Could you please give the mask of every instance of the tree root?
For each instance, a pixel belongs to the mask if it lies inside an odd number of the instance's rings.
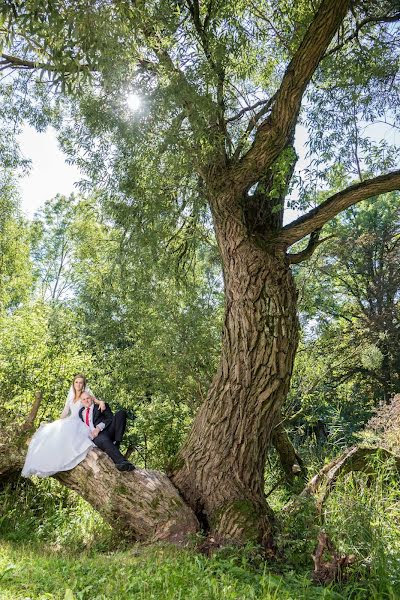
[[[314,553],[312,556],[314,563],[314,569],[312,574],[312,578],[315,583],[322,584],[328,584],[332,582],[337,582],[343,580],[343,573],[344,569],[355,562],[355,555],[342,555],[337,552],[334,547],[333,544],[325,532],[320,532],[318,536],[318,543]],[[325,554],[329,554],[330,558],[324,558]]]

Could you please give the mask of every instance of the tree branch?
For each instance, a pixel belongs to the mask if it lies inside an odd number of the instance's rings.
[[[48,68],[48,65],[42,65],[37,62],[32,61],[28,60],[2,53],[0,56],[2,60],[0,62],[1,68],[0,70],[3,70],[7,68],[22,69],[29,69]]]
[[[355,31],[342,41],[331,49],[325,54],[324,59],[329,56],[335,53],[343,47],[348,43],[357,37],[362,28],[369,24],[386,23],[396,22],[396,21],[400,20],[400,13],[397,13],[391,16],[382,16],[365,18],[365,19],[358,23],[356,25]]]
[[[54,477],[64,485],[74,490],[98,511],[104,519],[121,534],[134,539],[148,542],[165,541],[176,543],[186,542],[189,537],[198,531],[199,525],[194,513],[181,497],[166,475],[162,472],[143,469],[137,469],[132,473],[120,473],[107,455],[97,448],[95,448],[88,453],[87,457],[72,470],[58,473]]]
[[[370,459],[379,456],[386,459],[393,460],[398,471],[400,472],[400,457],[382,447],[368,447],[352,446],[344,451],[341,455],[322,468],[310,481],[301,493],[299,497],[317,496],[317,508],[320,510],[324,502],[335,485],[339,476],[354,471],[363,471],[373,475],[374,471],[374,466]]]
[[[305,249],[297,253],[289,254],[288,252],[287,257],[290,264],[297,264],[302,262],[306,260],[311,257],[318,246],[329,239],[333,238],[333,235],[327,236],[321,239],[319,239],[321,228],[312,232],[307,246]]]
[[[187,4],[191,15],[194,26],[199,38],[201,46],[209,64],[217,79],[217,104],[219,109],[218,120],[218,124],[222,134],[228,138],[224,116],[225,112],[224,86],[225,84],[225,72],[220,60],[215,60],[212,55],[210,47],[209,40],[206,30],[206,26],[201,21],[199,0],[187,0]]]
[[[254,184],[265,171],[277,158],[287,143],[288,138],[297,120],[304,92],[327,49],[336,31],[346,15],[350,4],[350,0],[323,0],[299,47],[295,53],[284,74],[281,85],[276,95],[270,116],[259,128],[252,146],[239,163],[232,167],[229,179],[244,189]]]
[[[284,227],[279,234],[279,240],[289,246],[320,228],[339,213],[349,207],[365,199],[385,193],[400,189],[400,170],[398,170],[351,186],[335,194],[307,213],[298,219]]]
[[[42,394],[39,390],[35,392],[35,400],[33,404],[30,412],[27,418],[21,428],[21,432],[26,432],[32,429],[38,410],[42,401]]]
[[[270,105],[270,99],[263,99],[265,100],[260,100],[255,103],[252,105],[244,107],[240,110],[234,115],[233,116],[226,119],[226,123],[229,123],[239,119],[246,113],[266,104]],[[254,117],[252,117],[251,122],[253,121]]]

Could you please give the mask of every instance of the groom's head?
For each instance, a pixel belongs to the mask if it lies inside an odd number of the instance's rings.
[[[93,402],[93,398],[89,393],[85,392],[84,391],[80,398],[81,401],[84,407],[87,408],[91,406]]]

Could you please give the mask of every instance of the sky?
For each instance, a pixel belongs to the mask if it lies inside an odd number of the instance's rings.
[[[28,175],[22,178],[19,183],[23,211],[27,217],[32,218],[34,214],[46,200],[53,198],[57,193],[68,195],[77,189],[73,184],[83,178],[78,169],[74,166],[67,164],[57,142],[55,129],[49,128],[45,133],[39,133],[27,124],[19,137],[20,147],[24,156],[32,161],[31,169]]]

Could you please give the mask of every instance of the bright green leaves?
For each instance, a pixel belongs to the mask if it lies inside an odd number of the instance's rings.
[[[17,210],[17,200],[15,191],[11,182],[7,186],[3,183],[0,189],[0,315],[13,310],[28,298],[32,282],[32,276],[29,252],[29,227],[22,219]]]

